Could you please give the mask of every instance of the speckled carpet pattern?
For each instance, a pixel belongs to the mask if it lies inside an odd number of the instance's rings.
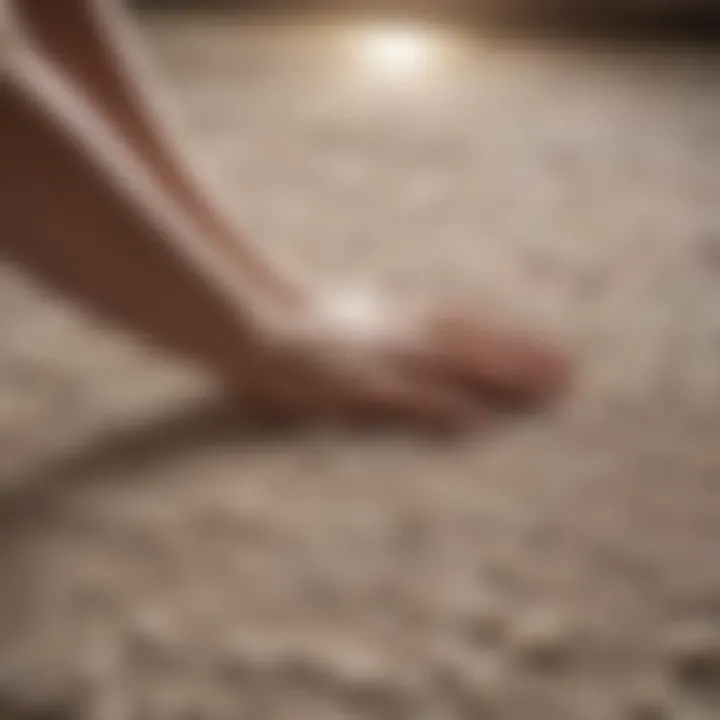
[[[424,297],[459,294],[483,307],[514,307],[569,339],[581,368],[573,397],[548,415],[514,421],[453,443],[398,433],[366,435],[324,431],[262,432],[223,406],[210,382],[193,371],[157,357],[48,292],[6,263],[0,273],[0,717],[12,718],[322,720],[335,718],[569,720],[643,719],[712,720],[720,710],[720,60],[689,51],[563,47],[430,31],[443,57],[403,79],[359,60],[356,29],[225,18],[162,16],[143,20],[144,35],[177,107],[189,150],[214,168],[236,220],[271,253],[338,283],[370,281]]]

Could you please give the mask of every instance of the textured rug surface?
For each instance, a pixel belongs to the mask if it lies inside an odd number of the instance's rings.
[[[144,34],[177,106],[189,150],[214,169],[234,217],[269,252],[337,283],[374,282],[422,296],[461,295],[483,306],[513,307],[567,337],[582,368],[574,395],[561,409],[457,442],[434,442],[397,433],[374,437],[316,431],[289,434],[260,432],[223,408],[208,380],[145,351],[41,288],[11,266],[0,266],[0,710],[2,718],[174,719],[483,718],[578,720],[633,718],[711,719],[720,713],[720,75],[720,60],[686,51],[543,46],[426,30],[426,67],[391,66],[368,30],[195,17],[144,19]]]

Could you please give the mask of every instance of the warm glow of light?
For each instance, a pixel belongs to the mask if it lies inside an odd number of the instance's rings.
[[[367,30],[360,39],[360,50],[363,61],[373,69],[392,76],[405,76],[418,73],[427,67],[436,53],[436,45],[432,38],[421,31],[412,28],[396,27],[381,27]]]

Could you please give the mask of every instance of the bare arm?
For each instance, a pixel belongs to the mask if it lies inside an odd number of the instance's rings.
[[[551,398],[564,386],[568,375],[566,359],[548,345],[510,327],[447,311],[411,312],[370,295],[361,299],[330,296],[288,281],[238,238],[222,234],[223,220],[193,192],[189,177],[173,177],[178,165],[155,139],[154,125],[141,123],[142,112],[126,94],[127,112],[106,99],[98,102],[91,91],[31,37],[7,22],[8,0],[0,0],[2,83],[0,90],[0,193],[0,249],[30,271],[99,312],[158,344],[196,359],[230,383],[248,387],[259,402],[306,416],[331,416],[346,420],[377,418],[446,425],[471,422],[491,404],[510,399],[536,403]]]
[[[264,301],[254,289],[239,301],[243,291],[242,278],[234,271],[224,287],[221,279],[225,261],[204,244],[195,231],[163,196],[160,190],[82,97],[74,93],[30,44],[15,43],[6,56],[0,102],[2,162],[0,166],[0,189],[4,201],[0,222],[3,250],[35,273],[101,312],[166,346],[181,351],[227,373],[238,371],[253,322],[254,306]]]
[[[19,18],[38,47],[92,102],[105,119],[117,129],[166,191],[197,224],[207,241],[217,245],[228,259],[251,272],[275,292],[298,300],[297,286],[238,235],[237,230],[227,218],[218,200],[218,188],[214,187],[210,173],[200,175],[199,170],[178,147],[171,118],[173,114],[158,83],[152,81],[154,73],[131,26],[131,21],[119,6],[118,0],[64,0],[57,2],[42,0],[15,0]]]

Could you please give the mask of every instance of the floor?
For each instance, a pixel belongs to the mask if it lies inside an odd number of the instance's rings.
[[[483,306],[512,307],[566,338],[578,356],[581,376],[571,399],[549,415],[514,421],[461,441],[434,441],[401,433],[370,435],[326,431],[266,432],[226,407],[208,379],[109,330],[5,264],[0,268],[0,714],[4,718],[173,719],[477,718],[521,720],[712,719],[720,710],[720,60],[694,51],[502,41],[465,28],[406,30],[331,23],[168,15],[142,18],[143,33],[179,110],[180,129],[198,160],[212,166],[232,212],[249,234],[284,261],[337,283],[371,282],[423,297],[459,296]]]

